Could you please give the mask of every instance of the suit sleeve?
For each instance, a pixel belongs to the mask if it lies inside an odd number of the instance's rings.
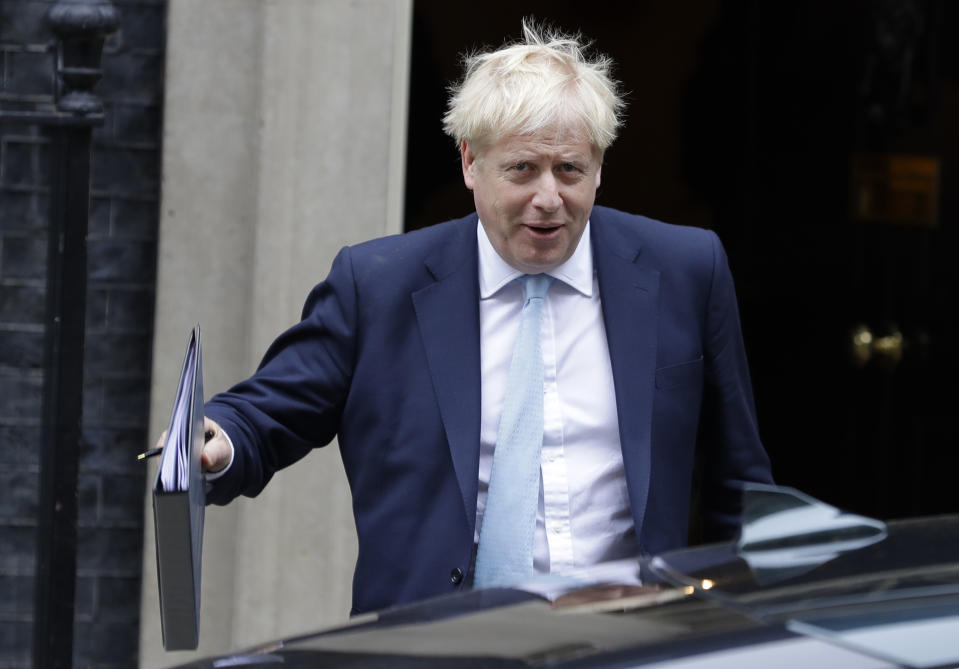
[[[701,501],[704,540],[713,541],[734,538],[740,529],[742,508],[741,503],[742,485],[747,482],[772,483],[770,463],[760,439],[753,395],[734,287],[725,252],[717,236],[710,231],[713,254],[713,270],[707,305],[704,334],[705,346],[705,386],[698,442],[702,480]]]
[[[306,455],[312,448],[328,444],[337,433],[343,406],[351,384],[357,327],[356,293],[350,251],[347,247],[334,260],[329,276],[312,290],[304,306],[301,321],[282,334],[273,342],[253,376],[211,399],[205,406],[206,415],[219,423],[230,436],[234,446],[234,461],[225,475],[214,481],[207,497],[208,503],[225,504],[240,494],[251,496],[258,494],[277,470],[291,464]]]

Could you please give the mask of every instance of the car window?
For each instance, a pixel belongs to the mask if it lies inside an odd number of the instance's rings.
[[[921,668],[959,663],[959,517],[951,516],[886,523],[839,510],[794,490],[757,485],[744,496],[745,526],[739,541],[664,554],[653,559],[649,566],[669,582],[694,589],[697,596],[720,603],[759,621],[784,624],[789,630],[895,662]]]

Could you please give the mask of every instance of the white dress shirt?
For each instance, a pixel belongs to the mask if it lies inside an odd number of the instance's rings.
[[[549,273],[554,279],[544,305],[541,330],[545,376],[544,399],[544,437],[541,458],[541,482],[534,545],[534,570],[538,573],[563,573],[599,562],[634,556],[639,552],[628,496],[620,440],[611,366],[587,224],[573,257]],[[481,375],[482,379],[480,453],[475,541],[479,540],[501,410],[524,297],[522,285],[514,280],[524,274],[507,264],[495,251],[482,226],[478,223],[480,310]]]

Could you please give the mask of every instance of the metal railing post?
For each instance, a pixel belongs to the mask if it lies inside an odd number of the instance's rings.
[[[37,669],[50,667],[65,668],[72,666],[73,654],[77,551],[77,484],[83,396],[83,367],[87,273],[86,241],[90,203],[90,175],[92,131],[103,119],[103,106],[92,90],[103,74],[100,63],[105,37],[117,28],[118,16],[109,0],[62,0],[51,7],[48,17],[57,39],[56,64],[56,111],[38,123],[48,126],[52,166],[46,295],[45,364],[35,587],[33,665]]]

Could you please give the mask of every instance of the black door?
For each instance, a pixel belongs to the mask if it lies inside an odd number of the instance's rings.
[[[742,132],[725,136],[714,155],[737,155],[734,146],[744,136],[745,151],[725,180],[700,189],[712,197],[717,231],[729,240],[737,274],[763,432],[779,482],[794,485],[841,506],[884,518],[959,510],[951,479],[959,460],[959,443],[953,427],[956,412],[955,293],[959,287],[956,180],[959,54],[948,39],[959,23],[955,3],[911,1],[858,2],[752,3],[744,16],[725,10],[716,30],[719,53],[748,43],[743,64],[749,73],[746,95],[735,112],[750,120]],[[691,173],[700,185],[723,172],[723,163],[691,148]],[[728,78],[714,70],[721,57],[702,60],[704,88],[718,100]],[[720,130],[701,114],[689,127],[700,137]]]

